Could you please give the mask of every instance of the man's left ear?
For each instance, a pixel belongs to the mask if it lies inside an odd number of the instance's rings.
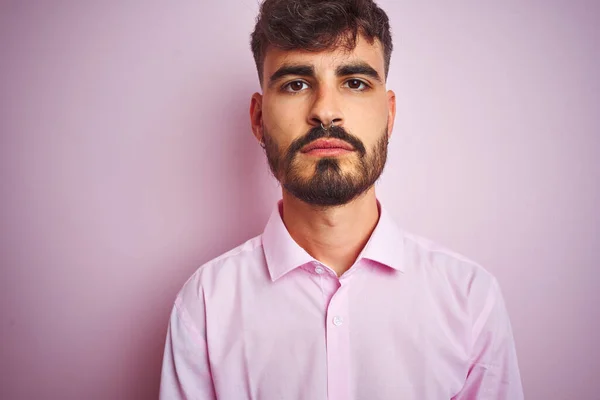
[[[390,90],[387,91],[388,111],[388,142],[391,137],[393,129],[395,119],[396,111],[396,97],[394,91]]]

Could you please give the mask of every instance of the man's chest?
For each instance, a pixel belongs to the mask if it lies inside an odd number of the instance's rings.
[[[219,398],[246,398],[246,393],[255,393],[257,398],[310,399],[341,398],[362,399],[411,398],[423,400],[449,398],[461,388],[468,371],[468,343],[469,321],[440,299],[415,290],[408,285],[379,285],[376,290],[359,285],[331,285],[315,284],[273,288],[274,292],[239,293],[230,299],[228,309],[221,306],[207,312],[207,340],[210,366]]]

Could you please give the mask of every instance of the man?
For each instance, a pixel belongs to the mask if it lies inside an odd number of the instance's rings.
[[[252,131],[265,151],[270,168],[282,187],[282,200],[276,205],[263,233],[204,265],[187,281],[176,299],[168,331],[161,382],[161,399],[366,399],[523,399],[511,327],[496,278],[472,261],[398,228],[376,197],[374,184],[383,170],[395,115],[395,92],[385,89],[392,46],[388,16],[370,0],[265,0],[251,38],[262,91],[252,96],[250,110]]]

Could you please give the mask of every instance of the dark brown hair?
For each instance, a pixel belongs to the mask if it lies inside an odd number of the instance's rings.
[[[373,0],[265,0],[261,5],[254,30],[251,36],[251,46],[261,84],[263,80],[263,66],[267,48],[271,46],[284,50],[301,49],[311,51],[320,51],[340,46],[344,47],[350,51],[355,48],[358,35],[364,36],[371,45],[376,38],[382,43],[384,55],[385,77],[387,78],[392,49],[392,41],[388,17],[384,11],[376,5]]]

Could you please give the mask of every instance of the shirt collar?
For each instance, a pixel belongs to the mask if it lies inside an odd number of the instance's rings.
[[[358,257],[358,259],[365,258],[379,263],[404,273],[404,236],[403,232],[397,225],[385,207],[377,199],[377,203],[380,211],[380,217],[378,222],[367,243]]]
[[[276,280],[296,268],[309,263],[318,261],[297,244],[290,235],[282,220],[282,213],[283,201],[279,200],[273,210],[262,235],[262,242],[268,270],[272,281]],[[377,201],[380,212],[380,218],[370,238],[357,259],[365,258],[402,272],[404,268],[402,261],[403,249],[402,231],[398,228],[385,208]]]

